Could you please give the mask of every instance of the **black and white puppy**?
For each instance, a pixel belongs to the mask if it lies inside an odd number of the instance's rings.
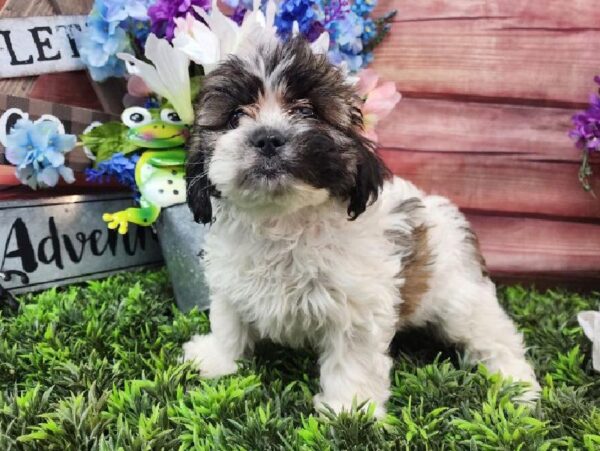
[[[484,362],[489,369],[531,384],[525,399],[535,399],[540,389],[531,366],[526,360],[522,337],[497,302],[495,288],[488,276],[475,238],[464,216],[446,198],[425,195],[409,182],[391,176],[369,142],[361,136],[362,120],[357,96],[340,71],[298,38],[285,43],[266,41],[245,57],[230,57],[206,77],[198,104],[187,164],[188,202],[198,222],[212,223],[206,238],[206,276],[210,288],[212,333],[195,337],[184,345],[184,358],[196,362],[202,375],[214,377],[236,372],[236,360],[252,352],[255,341],[265,338],[291,346],[311,345],[319,351],[321,393],[313,398],[317,408],[325,403],[337,411],[348,409],[354,400],[376,402],[376,414],[382,415],[389,395],[391,359],[387,352],[395,332],[406,327],[434,324],[449,341],[463,346],[471,359]]]

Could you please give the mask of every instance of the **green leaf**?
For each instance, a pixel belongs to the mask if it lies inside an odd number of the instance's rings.
[[[93,129],[87,133],[80,136],[80,140],[96,157],[96,164],[111,158],[112,155],[119,152],[125,154],[133,152],[139,149],[140,147],[130,142],[127,136],[128,128],[120,122],[108,122]]]

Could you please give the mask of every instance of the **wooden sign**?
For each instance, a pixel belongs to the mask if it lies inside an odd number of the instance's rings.
[[[53,72],[70,71],[84,68],[77,46],[77,40],[85,26],[86,16],[73,16],[27,17],[20,18],[0,19],[0,78],[19,77]]]
[[[0,272],[7,273],[12,277],[2,285],[15,294],[107,276],[120,271],[160,264],[162,257],[157,239],[151,228],[131,226],[128,234],[120,235],[108,229],[102,218],[102,213],[117,211],[133,205],[132,197],[121,195],[105,195],[99,196],[77,195],[44,199],[4,201],[0,202]]]

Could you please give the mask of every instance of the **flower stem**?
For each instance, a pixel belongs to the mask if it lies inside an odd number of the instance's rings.
[[[578,177],[581,184],[585,191],[589,192],[595,197],[596,197],[592,189],[590,182],[590,178],[593,174],[593,172],[589,160],[590,155],[590,151],[588,148],[584,148],[582,152],[582,161],[579,170]]]

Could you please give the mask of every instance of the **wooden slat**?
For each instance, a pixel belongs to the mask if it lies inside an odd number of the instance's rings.
[[[493,18],[506,20],[515,26],[521,26],[569,29],[576,28],[598,28],[598,18],[599,14],[596,2],[588,0],[572,0],[567,2],[563,0],[545,0],[543,4],[529,0],[426,0],[422,1],[406,0],[379,0],[374,15],[380,15],[394,9],[398,11],[397,21],[440,21],[452,18],[459,18],[463,20],[476,20],[482,18]]]
[[[102,106],[99,101],[85,71],[77,71],[75,72],[67,72],[47,74],[40,75],[35,82],[28,97],[47,101],[97,110],[101,110]]]
[[[69,15],[88,14],[92,8],[93,4],[93,0],[50,0],[53,5],[56,12],[65,15]]]
[[[600,223],[592,224],[514,217],[487,216],[475,214],[466,214],[480,240],[482,252],[493,275],[500,276],[506,275],[558,277],[600,278]]]
[[[67,184],[61,179],[55,188],[47,189],[43,189],[33,190],[26,186],[22,185],[15,175],[15,167],[10,165],[0,165],[0,200],[33,198],[69,194],[81,194],[99,192],[128,191],[127,188],[113,181],[100,184],[90,183],[85,180],[85,173],[75,173],[76,180],[71,184]]]
[[[13,95],[21,97],[28,97],[35,83],[37,77],[20,77],[18,78],[0,79],[0,93],[5,94]]]
[[[552,12],[556,26],[535,26],[524,12],[514,11],[511,16],[496,18],[503,15],[463,16],[459,8],[455,12],[453,0],[435,2],[411,2],[411,4],[429,3],[442,4],[449,15],[444,17],[422,8],[423,17],[403,20],[404,16],[411,16],[409,2],[398,2],[399,17],[385,43],[376,49],[374,66],[385,78],[397,81],[400,91],[415,96],[469,96],[480,99],[502,100],[517,103],[541,102],[546,104],[577,105],[584,103],[593,87],[593,78],[598,72],[597,56],[600,52],[600,8],[589,12],[595,23],[594,27],[559,27],[560,15],[573,7],[569,1],[560,10],[555,2]],[[501,0],[483,3],[491,8]],[[584,4],[592,8],[593,2],[587,0]],[[520,2],[510,1],[509,6]],[[464,1],[459,3],[467,8]],[[587,23],[590,19],[581,19]]]
[[[1,12],[0,16],[4,18],[13,17],[45,16],[52,15],[56,12],[49,0],[37,0],[33,1],[21,0],[7,0],[5,5]]]
[[[571,218],[600,218],[600,201],[582,189],[577,178],[578,164],[566,162],[533,162],[514,159],[509,156],[499,155],[481,155],[470,153],[417,152],[389,149],[380,149],[380,153],[393,172],[411,181],[428,193],[442,194],[464,208],[483,211],[552,216]],[[600,193],[600,181],[596,176],[593,186],[596,192]],[[600,175],[600,165],[595,165],[594,170]]]
[[[559,160],[575,162],[580,161],[580,152],[576,150],[568,134],[571,127],[571,117],[577,110],[508,105],[488,104],[422,99],[403,99],[388,118],[383,121],[378,129],[380,144],[384,147],[436,152],[469,152],[512,155],[513,158],[535,161]]]

